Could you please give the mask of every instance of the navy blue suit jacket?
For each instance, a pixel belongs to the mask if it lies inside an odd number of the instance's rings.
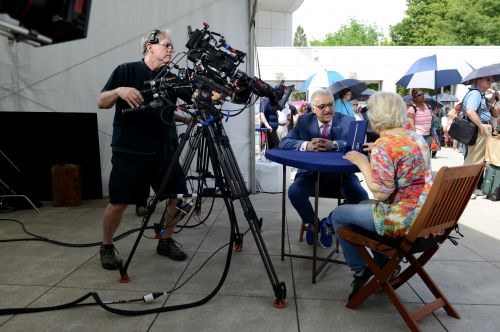
[[[304,141],[309,141],[313,138],[318,138],[322,137],[320,131],[316,114],[312,112],[300,116],[296,125],[279,144],[279,149],[290,150],[298,150]],[[350,121],[355,121],[354,117],[335,112],[331,125],[328,139],[334,141],[341,142],[347,140]],[[312,173],[305,170],[299,169],[297,174],[306,173]]]

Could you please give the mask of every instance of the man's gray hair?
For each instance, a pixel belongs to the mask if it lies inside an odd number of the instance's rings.
[[[141,37],[141,45],[143,53],[143,55],[145,55],[147,50],[147,44],[148,44],[151,37],[154,32],[157,31],[156,36],[159,40],[164,38],[168,36],[169,37],[171,38],[171,34],[170,30],[163,28],[157,28],[146,34]]]
[[[333,96],[331,90],[328,88],[320,88],[316,90],[311,94],[309,102],[312,103],[317,95],[328,95],[332,97],[333,100]]]
[[[378,130],[391,129],[391,128],[402,127],[407,123],[407,110],[406,105],[402,97],[396,93],[388,92],[378,92],[367,99],[367,108],[368,110],[367,115],[373,127]]]

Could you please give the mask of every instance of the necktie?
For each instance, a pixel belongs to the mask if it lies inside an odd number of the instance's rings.
[[[329,135],[329,128],[328,124],[323,124],[322,127],[322,137],[325,139],[327,139]]]

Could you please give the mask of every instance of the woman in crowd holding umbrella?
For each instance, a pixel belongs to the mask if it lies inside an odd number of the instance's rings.
[[[350,116],[354,116],[354,113],[351,102],[352,95],[352,91],[349,89],[342,89],[338,94],[338,98],[335,98],[335,112]]]
[[[408,108],[408,120],[411,130],[414,131],[423,136],[429,147],[430,145],[430,141],[431,129],[433,118],[432,109],[431,111],[425,102],[425,98],[424,94],[421,90],[415,89],[412,92],[414,104]]]

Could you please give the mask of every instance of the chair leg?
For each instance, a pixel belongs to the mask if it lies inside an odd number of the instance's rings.
[[[422,308],[414,314],[418,316],[417,320],[427,315],[432,313],[436,310],[441,307],[446,311],[448,315],[457,319],[460,319],[460,315],[458,313],[451,304],[446,297],[438,287],[433,281],[430,276],[425,270],[418,260],[413,256],[409,257],[409,261],[416,269],[420,277],[429,289],[433,294],[436,299],[434,302],[428,304],[423,308]]]
[[[303,221],[301,224],[301,227],[299,235],[299,242],[302,242],[304,237],[304,234],[307,230],[306,224]]]

